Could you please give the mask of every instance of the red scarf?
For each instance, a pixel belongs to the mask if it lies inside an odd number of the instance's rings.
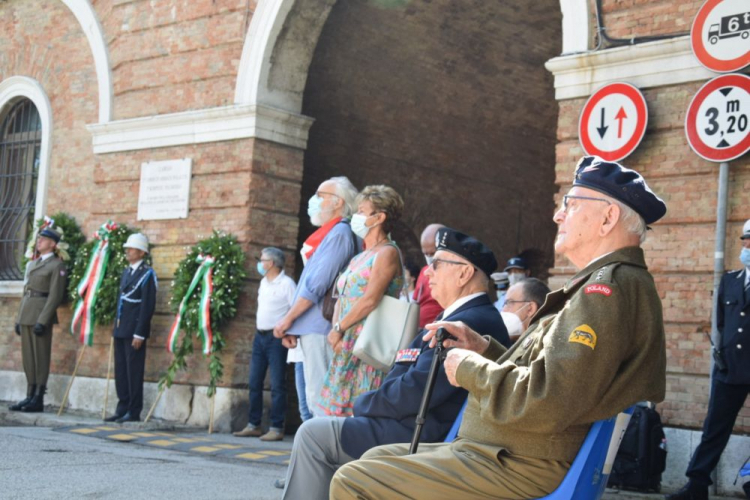
[[[319,228],[306,239],[300,251],[304,266],[308,261],[321,243],[334,226],[340,221],[341,221],[343,217],[338,217],[329,221]]]

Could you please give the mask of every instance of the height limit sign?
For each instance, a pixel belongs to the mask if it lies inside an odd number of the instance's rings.
[[[645,133],[648,115],[646,101],[639,90],[630,84],[619,82],[606,85],[595,92],[584,105],[579,122],[579,138],[584,151],[589,155],[596,155],[608,161],[618,161],[630,155],[637,148]]]
[[[686,135],[691,148],[700,156],[710,161],[719,162],[727,162],[745,154],[750,148],[750,77],[739,74],[730,74],[717,77],[706,83],[694,96],[689,106],[686,118]]]

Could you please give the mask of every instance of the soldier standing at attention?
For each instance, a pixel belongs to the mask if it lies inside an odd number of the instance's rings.
[[[146,351],[146,341],[150,334],[150,323],[155,309],[157,282],[154,270],[143,261],[149,250],[148,240],[144,234],[136,233],[130,235],[124,246],[129,266],[123,271],[117,303],[117,312],[114,331],[115,382],[118,401],[115,415],[104,420],[121,423],[131,421],[139,421],[143,405],[143,387]]]
[[[52,327],[59,322],[55,311],[63,300],[66,286],[66,266],[55,253],[57,246],[61,239],[61,233],[51,228],[46,228],[40,231],[35,247],[40,257],[27,263],[27,276],[20,308],[15,327],[16,334],[22,337],[22,352],[23,366],[27,381],[27,398],[8,408],[13,411],[42,412],[44,406],[43,397],[45,392],[50,369],[52,338]]]

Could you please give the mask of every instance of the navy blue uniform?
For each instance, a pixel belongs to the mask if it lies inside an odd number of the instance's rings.
[[[378,389],[361,395],[355,402],[353,410],[354,416],[345,420],[341,433],[342,447],[347,454],[356,459],[369,449],[379,445],[410,442],[415,428],[415,421],[427,382],[434,352],[422,338],[426,330],[422,330],[413,341],[409,348],[419,349],[420,353],[416,361],[396,364]],[[441,363],[420,441],[435,442],[444,439],[457,416],[468,394],[465,389],[450,385]],[[468,301],[447,317],[445,321],[461,321],[480,334],[491,336],[507,347],[511,345],[506,328],[500,315],[485,294]]]
[[[701,441],[693,456],[686,475],[690,478],[691,483],[707,486],[713,483],[709,476],[716,466],[729,440],[738,414],[743,406],[750,388],[750,291],[746,291],[744,287],[747,270],[729,272],[724,275],[719,286],[717,301],[717,324],[720,337],[719,346],[727,367],[725,371],[719,370],[716,365],[713,372],[711,393]]]
[[[146,341],[141,345],[140,349],[133,349],[132,344],[134,334],[147,340],[150,335],[150,323],[155,309],[157,284],[154,270],[143,262],[134,273],[129,265],[122,274],[117,304],[118,308],[113,335],[115,348],[115,382],[118,399],[116,415],[121,416],[129,412],[132,418],[139,419],[143,406],[143,386],[146,350]]]

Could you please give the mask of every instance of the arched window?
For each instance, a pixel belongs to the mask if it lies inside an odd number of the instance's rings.
[[[37,183],[41,158],[42,128],[39,113],[30,99],[22,98],[11,104],[7,112],[0,115],[0,281],[23,280],[23,271],[21,267],[25,246],[33,225],[37,191]]]

